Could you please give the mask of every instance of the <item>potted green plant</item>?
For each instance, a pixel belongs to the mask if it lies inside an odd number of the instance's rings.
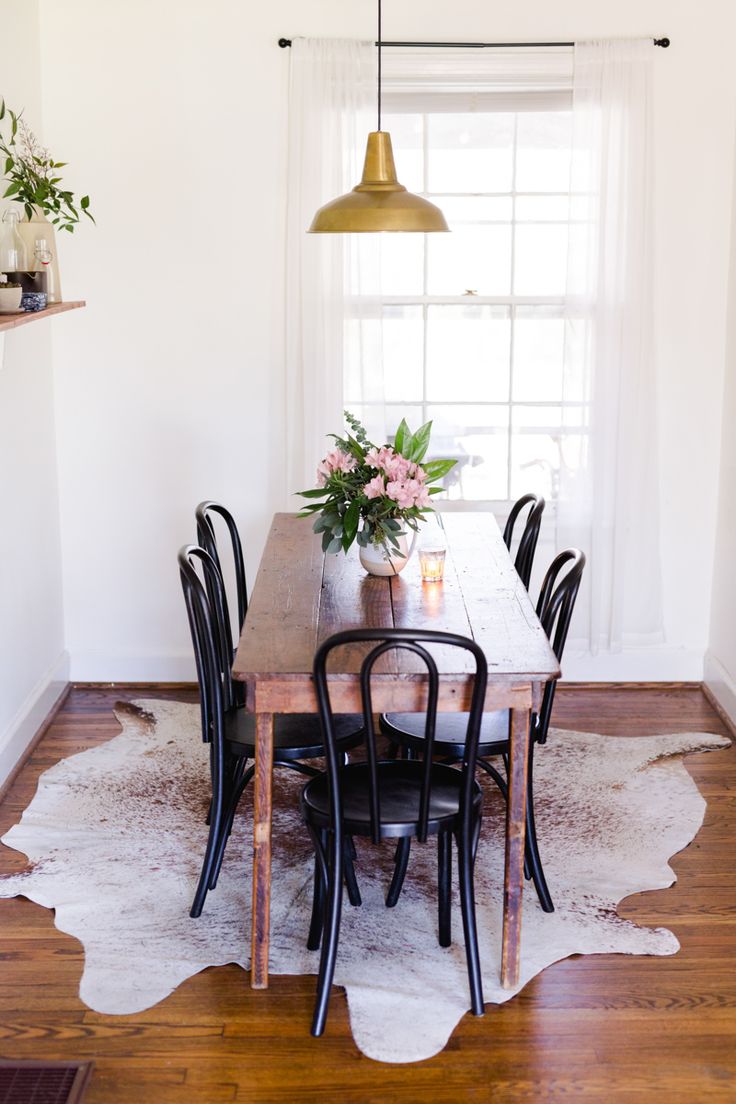
[[[21,204],[29,221],[33,220],[35,212],[40,212],[58,229],[73,233],[83,213],[94,223],[94,219],[89,209],[89,196],[82,196],[78,203],[73,193],[61,186],[62,179],[58,172],[68,163],[54,161],[23,119],[21,114],[8,109],[3,98],[0,102],[0,124],[10,119],[10,129],[7,139],[0,125],[0,156],[4,158],[4,175],[8,182],[3,197]]]

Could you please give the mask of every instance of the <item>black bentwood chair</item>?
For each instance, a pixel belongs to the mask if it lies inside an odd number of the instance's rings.
[[[397,872],[414,836],[422,844],[431,835],[437,835],[439,940],[441,947],[451,944],[451,840],[454,833],[458,846],[461,902],[472,1010],[478,1016],[484,1012],[476,927],[473,869],[481,822],[482,791],[475,778],[476,757],[487,678],[485,654],[472,640],[449,633],[403,629],[341,631],[321,644],[314,661],[314,676],[324,737],[327,771],[307,781],[301,795],[302,814],[315,848],[315,875],[312,917],[307,946],[316,951],[324,932],[311,1034],[321,1036],[325,1026],[330,988],[334,973],[341,918],[343,867],[346,837],[365,836],[377,844],[385,838],[397,839]],[[378,659],[392,649],[411,651],[426,665],[428,679],[428,708],[422,719],[424,759],[378,761],[371,691],[371,675]],[[465,716],[461,770],[432,761],[437,714],[439,672],[427,646],[435,643],[469,650],[476,662],[470,713]],[[375,644],[361,665],[360,678],[367,761],[341,764],[335,719],[331,709],[326,671],[329,654],[338,647],[358,643]],[[396,871],[385,903],[390,907],[398,900]]]
[[[245,567],[242,544],[234,517],[226,507],[214,500],[204,500],[197,505],[195,512],[198,545],[210,554],[224,581],[225,575],[218,550],[215,519],[219,517],[225,524],[230,539],[235,580],[238,616],[237,621],[238,639],[242,630],[248,607],[248,602]],[[224,621],[227,647],[233,659],[238,641],[233,642],[232,628],[226,587],[224,593]],[[244,705],[244,685],[236,682],[233,689],[236,705]],[[214,595],[210,594],[211,602]]]
[[[528,590],[530,582],[536,548],[539,536],[542,516],[545,506],[545,498],[532,494],[527,494],[517,500],[508,517],[503,534],[503,539],[507,549],[511,551],[515,524],[521,512],[526,506],[530,507],[517,550],[514,565],[516,570],[524,585]]]
[[[190,913],[192,917],[200,916],[208,890],[215,888],[238,803],[254,772],[255,742],[255,716],[236,706],[231,671],[231,650],[226,631],[225,594],[221,575],[212,557],[203,549],[190,545],[179,550],[178,562],[195,655],[200,694],[202,739],[210,745],[212,792],[209,820],[209,835],[200,878]],[[318,770],[298,761],[323,756],[323,744],[319,720],[315,714],[280,715],[275,719],[274,764],[291,768],[308,776],[318,775]],[[335,719],[336,748],[341,756],[363,741],[359,717],[340,716]],[[348,862],[347,879],[352,903],[360,903],[352,867]]]
[[[561,661],[585,562],[585,554],[573,548],[559,554],[553,561],[545,577],[537,605],[537,614],[559,661]],[[542,909],[546,912],[554,912],[554,906],[545,878],[539,853],[534,813],[533,760],[535,745],[546,743],[557,681],[551,679],[546,685],[539,714],[532,714],[528,765],[525,863],[526,876],[533,879]],[[508,797],[509,711],[503,710],[483,714],[478,751],[478,766],[489,774],[498,786],[504,798]],[[410,757],[423,752],[425,745],[423,714],[387,714],[381,717],[381,730],[393,744],[401,746]],[[434,745],[434,754],[451,763],[463,755],[467,714],[442,713]],[[506,773],[505,778],[487,758],[502,755]],[[559,574],[566,568],[567,572],[558,583]]]

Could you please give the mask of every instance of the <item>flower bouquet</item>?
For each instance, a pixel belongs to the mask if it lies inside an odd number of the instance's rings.
[[[393,573],[407,559],[405,528],[417,531],[423,515],[432,511],[431,496],[442,491],[442,486],[431,486],[444,477],[457,461],[437,458],[422,464],[429,446],[432,422],[427,422],[413,434],[404,419],[399,426],[392,445],[377,446],[368,440],[365,429],[357,419],[345,410],[345,419],[350,431],[343,438],[332,433],[336,445],[320,463],[317,470],[318,487],[297,493],[311,501],[304,508],[300,516],[316,515],[313,525],[314,531],[322,534],[322,549],[328,553],[347,552],[355,540],[362,549],[374,547]]]

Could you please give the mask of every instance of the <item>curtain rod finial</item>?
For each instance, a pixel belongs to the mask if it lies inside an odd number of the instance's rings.
[[[671,43],[668,37],[658,38],[654,39],[654,45],[664,48],[668,48]]]
[[[278,46],[283,49],[292,46],[292,40],[281,37],[278,41]]]

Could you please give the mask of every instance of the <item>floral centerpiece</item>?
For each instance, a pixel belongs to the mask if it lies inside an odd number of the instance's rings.
[[[429,447],[432,422],[428,422],[412,433],[404,419],[400,422],[392,444],[378,446],[368,440],[366,430],[354,416],[345,410],[345,419],[349,429],[344,438],[332,433],[336,445],[320,463],[317,470],[318,487],[297,493],[310,500],[299,516],[315,516],[313,530],[322,534],[322,549],[329,553],[347,552],[355,540],[362,549],[376,548],[392,572],[406,561],[406,528],[417,531],[423,515],[432,511],[431,496],[440,492],[443,487],[434,485],[444,477],[457,461],[445,459],[424,460]]]

